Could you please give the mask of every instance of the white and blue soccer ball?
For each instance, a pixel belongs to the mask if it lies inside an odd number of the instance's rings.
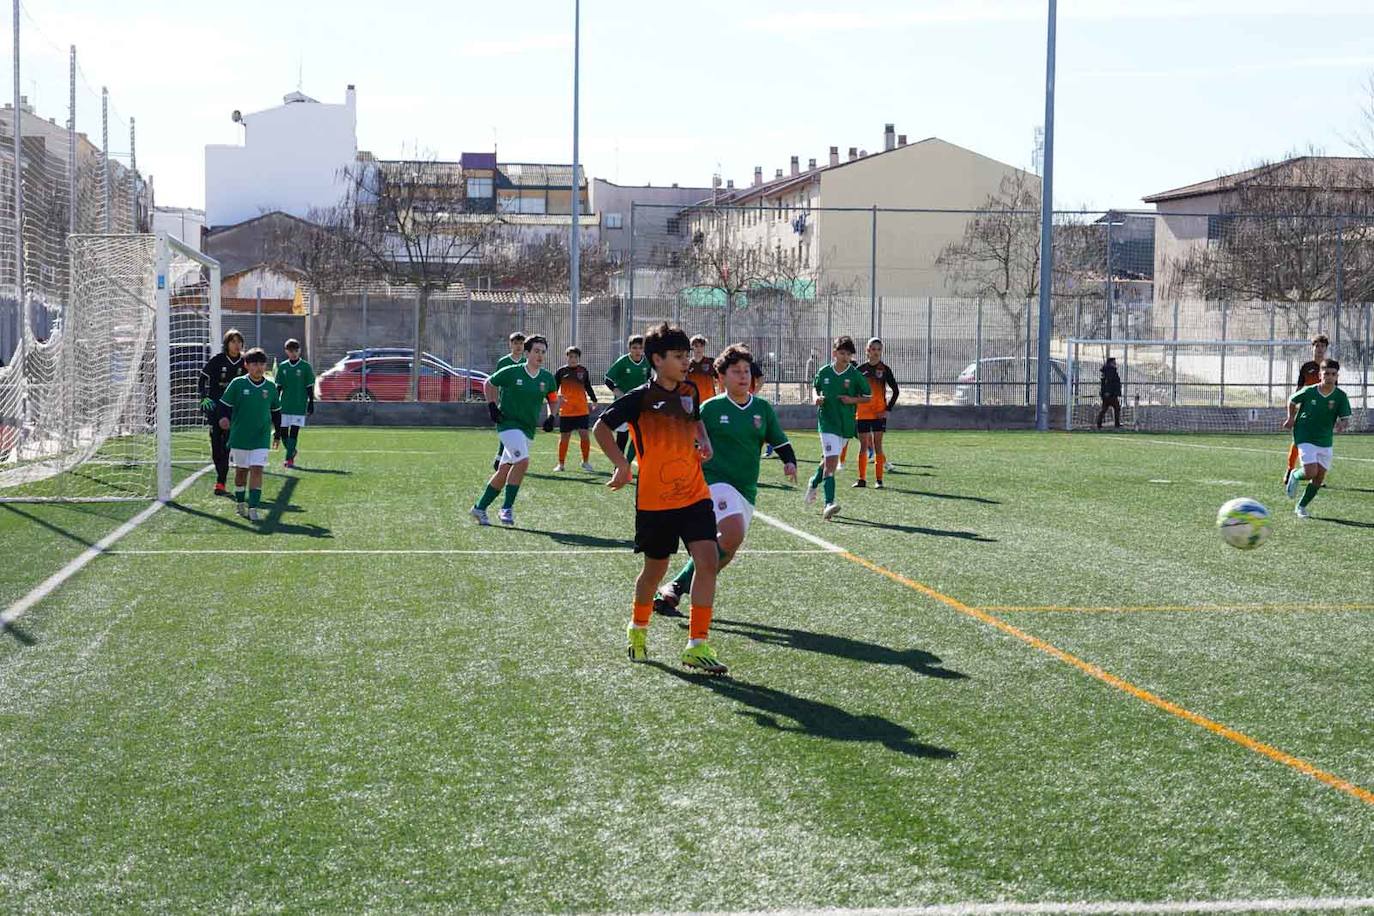
[[[1271,516],[1267,508],[1256,500],[1248,498],[1238,498],[1228,501],[1219,508],[1216,524],[1223,540],[1233,547],[1244,550],[1254,549],[1262,544],[1271,533]]]

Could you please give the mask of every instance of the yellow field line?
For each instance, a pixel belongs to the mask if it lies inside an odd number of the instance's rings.
[[[993,613],[1042,612],[1091,613],[1165,612],[1271,611],[1280,612],[1366,611],[1374,609],[1374,604],[1361,603],[1345,604],[1276,604],[1159,605],[1075,606],[1045,605],[1000,605],[982,606],[981,610]]]
[[[1012,625],[984,610],[969,606],[928,586],[843,549],[839,554],[846,559],[991,626],[1115,688],[1157,708],[1275,761],[1370,805],[1374,805],[1374,792],[1340,778],[1306,761],[1151,693]]]

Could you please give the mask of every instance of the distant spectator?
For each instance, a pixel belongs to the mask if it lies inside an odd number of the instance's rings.
[[[1100,370],[1101,377],[1100,392],[1102,403],[1096,422],[1097,428],[1102,428],[1103,421],[1109,409],[1113,411],[1115,428],[1121,428],[1121,408],[1120,399],[1122,391],[1122,383],[1116,365],[1115,357],[1108,357]]]

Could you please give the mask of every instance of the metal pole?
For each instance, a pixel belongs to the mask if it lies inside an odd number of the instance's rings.
[[[1343,297],[1344,266],[1343,261],[1343,220],[1338,217],[1336,223],[1337,235],[1336,239],[1335,290],[1335,318],[1332,344],[1334,357],[1338,358],[1342,355],[1340,351],[1340,334]]]
[[[20,334],[19,351],[23,354],[29,327],[29,312],[24,291],[22,161],[22,115],[20,88],[21,83],[20,60],[20,0],[13,0],[13,122],[12,126],[14,231],[15,235],[14,267],[15,271],[15,300],[20,310]]]
[[[1025,382],[1024,403],[1030,405],[1031,375],[1030,365],[1031,355],[1031,314],[1030,301],[1024,303],[1025,322],[1024,345],[1024,378]],[[1037,391],[1037,417],[1039,412],[1039,396]],[[1037,369],[1036,381],[1038,386],[1039,377]]]
[[[774,368],[775,383],[774,402],[780,403],[781,374],[784,340],[784,307],[783,296],[778,296],[777,355]]]
[[[981,406],[981,380],[983,349],[983,301],[980,297],[977,301],[976,322],[975,358],[974,371],[974,406]]]
[[[621,339],[628,336],[632,320],[634,308],[636,267],[635,266],[635,216],[636,206],[635,202],[631,202],[630,225],[629,268],[628,298],[625,304],[623,317],[625,331],[617,337]],[[619,355],[619,341],[612,349],[613,357]]]
[[[1172,397],[1171,406],[1177,406],[1178,398],[1178,382],[1177,377],[1178,355],[1177,342],[1179,338],[1179,302],[1176,298],[1173,304],[1173,340],[1176,345],[1172,348],[1171,357]]]
[[[1114,300],[1112,252],[1112,216],[1108,212],[1107,221],[1106,272],[1106,318],[1107,326],[1106,335],[1107,339],[1111,339],[1114,314]]]
[[[156,480],[157,500],[165,503],[171,499],[171,398],[170,343],[170,284],[168,276],[172,254],[165,238],[159,238],[155,254],[155,339],[157,343],[155,354],[155,418]]]
[[[828,351],[833,340],[833,311],[834,299],[832,294],[827,299],[826,326],[826,339],[825,344],[822,348],[823,351]]]
[[[361,298],[362,322],[362,343],[363,355],[361,373],[361,382],[363,391],[367,392],[367,374],[368,362],[367,358],[368,340],[368,317],[369,295],[367,291],[363,291]]]
[[[1274,346],[1269,346],[1268,367],[1268,405],[1272,407],[1274,394],[1273,388],[1274,384]],[[1276,303],[1270,303],[1269,337],[1272,342],[1276,336]]]
[[[136,154],[135,118],[130,117],[130,187],[129,191],[130,201],[131,231],[135,233],[139,232],[137,200],[138,196],[138,178]]]
[[[466,332],[465,355],[465,365],[469,374],[468,378],[471,379],[471,374],[475,367],[473,362],[472,343],[474,337],[472,320],[472,295],[469,290],[465,300],[465,322]],[[464,395],[464,400],[470,399],[472,393],[470,383]]]
[[[1049,429],[1050,384],[1051,304],[1053,269],[1053,193],[1055,54],[1057,14],[1057,0],[1048,0],[1048,20],[1045,94],[1044,161],[1042,181],[1039,300],[1039,326],[1038,345],[1040,358],[1037,365],[1036,429],[1045,431]]]
[[[570,344],[576,346],[578,339],[578,317],[580,294],[580,234],[579,129],[580,49],[580,0],[575,0],[574,38],[573,99],[572,172],[570,262]]]
[[[70,46],[69,66],[69,111],[68,134],[68,189],[69,201],[68,228],[69,234],[75,234],[77,230],[76,131],[76,46]]]
[[[102,188],[104,212],[104,229],[106,233],[112,232],[110,159],[109,153],[108,116],[108,91],[107,87],[102,87]]]
[[[262,347],[262,290],[260,286],[256,288],[255,311],[255,322],[254,347]]]
[[[877,296],[876,292],[877,278],[877,264],[876,260],[877,246],[877,231],[878,209],[876,204],[872,206],[871,227],[870,280],[870,336],[876,336],[877,320]]]
[[[1367,301],[1363,306],[1364,316],[1364,329],[1363,366],[1361,387],[1363,404],[1366,410],[1370,407],[1368,391],[1371,361],[1371,349],[1374,345],[1374,338],[1371,334],[1371,310],[1370,305]]]
[[[1220,373],[1219,406],[1224,406],[1225,402],[1226,372],[1226,356],[1227,350],[1225,343],[1228,338],[1228,302],[1224,299],[1221,304],[1221,338],[1223,343],[1220,356]]]
[[[926,348],[925,361],[925,404],[928,408],[931,403],[932,370],[933,350],[933,297],[927,296]]]

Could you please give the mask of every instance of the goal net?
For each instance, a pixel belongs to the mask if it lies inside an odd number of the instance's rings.
[[[19,349],[0,371],[0,501],[86,501],[168,499],[175,482],[206,463],[205,421],[198,406],[198,375],[219,336],[219,265],[172,237],[148,235],[73,235],[67,240],[71,265],[66,299],[56,308],[48,335],[40,340],[25,320]]]
[[[1311,358],[1311,343],[1305,340],[1264,339],[1252,340],[1158,340],[1070,338],[1067,343],[1065,429],[1095,428],[1101,415],[1100,371],[1107,357],[1114,357],[1122,383],[1121,426],[1139,430],[1160,432],[1279,433],[1287,413],[1287,399],[1296,388],[1299,368]],[[1369,352],[1331,353],[1342,364],[1339,386],[1349,395],[1353,411],[1351,431],[1373,431],[1369,384],[1374,381]],[[1104,426],[1116,419],[1110,412],[1103,419]]]

